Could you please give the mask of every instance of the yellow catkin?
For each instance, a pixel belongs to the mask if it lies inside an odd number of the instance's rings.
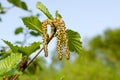
[[[70,58],[70,54],[68,45],[68,41],[67,34],[63,37],[67,37],[64,39],[66,39],[64,44],[65,48],[65,53],[66,59],[69,59]]]
[[[69,54],[70,56],[69,52],[68,41],[66,30],[65,24],[63,20],[58,18],[55,18],[54,23],[56,27],[57,25],[57,39],[59,43],[57,43],[58,45],[57,44],[58,51],[58,55],[60,60],[62,58],[62,50],[63,52],[62,48],[63,43],[64,45],[64,52],[67,60],[68,59],[70,58]],[[61,51],[59,51],[60,49]]]
[[[47,43],[49,39],[49,35],[47,33],[47,25],[50,24],[51,26],[52,22],[53,21],[46,19],[48,20],[44,20],[42,23],[42,27],[43,39],[43,46],[46,58],[48,55],[48,44]]]
[[[58,57],[61,61],[62,57],[63,54],[62,53],[62,48],[61,41],[59,40],[57,40],[57,47]]]
[[[54,25],[54,26],[57,30],[57,46],[58,58],[61,60],[64,52],[67,60],[68,58],[69,60],[70,56],[68,44],[68,37],[67,36],[65,24],[63,20],[57,17],[58,18],[52,19],[54,20],[50,20],[48,19],[43,21],[42,24],[42,29],[43,33],[42,31],[43,35],[43,46],[45,54],[45,56],[48,56],[48,47],[47,43],[49,39],[49,35],[47,33],[47,26],[48,24],[52,26]]]

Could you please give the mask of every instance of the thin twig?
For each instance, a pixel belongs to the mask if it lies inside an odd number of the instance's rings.
[[[15,75],[8,80],[16,80],[17,79],[19,75],[17,74]]]
[[[42,47],[38,52],[33,58],[34,59],[30,59],[32,60],[26,65],[28,66],[32,63],[35,58],[39,55],[44,48]],[[55,27],[54,31],[49,38],[48,42],[47,43],[47,44],[51,41],[54,36],[56,32],[56,28]]]
[[[38,52],[30,61],[31,62],[28,62],[27,66],[29,66],[33,61],[41,52],[44,48],[42,47]]]

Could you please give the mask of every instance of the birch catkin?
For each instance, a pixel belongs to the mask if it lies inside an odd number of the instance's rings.
[[[42,28],[43,38],[42,36],[43,40],[43,46],[46,58],[48,55],[48,44],[47,43],[49,39],[49,35],[47,33],[47,25],[50,24],[51,26],[52,22],[53,21],[46,19],[48,20],[44,20],[42,23]]]
[[[48,20],[48,19],[42,22],[42,26],[43,36],[43,46],[45,54],[45,56],[48,56],[48,48],[46,47],[48,47],[47,43],[48,41],[47,40],[49,39],[49,35],[47,33],[47,26],[48,24],[52,26],[54,25],[54,26],[57,30],[56,34],[57,32],[57,46],[58,58],[61,60],[64,52],[67,60],[68,59],[70,58],[68,43],[68,37],[67,36],[65,24],[63,20],[59,18],[56,18],[52,20]]]

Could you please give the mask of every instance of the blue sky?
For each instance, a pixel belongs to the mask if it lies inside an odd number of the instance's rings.
[[[54,14],[57,9],[62,16],[65,21],[66,25],[67,28],[72,29],[80,33],[81,34],[82,40],[93,37],[94,36],[98,34],[102,34],[103,30],[110,28],[118,28],[120,25],[120,0],[21,0],[27,2],[27,5],[30,7],[28,8],[33,10],[33,15],[37,13],[40,13],[41,15],[40,20],[46,19],[46,18],[35,6],[37,1],[41,1],[43,4],[47,6],[50,12],[54,15]],[[13,33],[13,32],[15,28],[20,26],[24,26],[20,17],[27,16],[31,15],[31,14],[25,11],[18,8],[13,8],[7,12],[7,14],[1,16],[3,20],[3,22],[0,22],[0,39],[4,39],[9,40],[13,42],[17,40],[22,40],[22,35],[18,36],[15,36]],[[4,7],[13,6],[5,1],[7,0],[0,0],[0,2],[2,2]],[[4,42],[0,41],[0,45],[3,45],[3,43]]]

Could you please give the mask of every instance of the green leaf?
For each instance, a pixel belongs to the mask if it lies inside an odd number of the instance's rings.
[[[4,10],[4,8],[0,2],[0,11]]]
[[[68,38],[68,42],[69,48],[71,52],[75,52],[79,54],[81,53],[82,47],[82,43],[80,41],[80,37],[79,33],[76,32],[71,30],[67,30]]]
[[[2,11],[1,9],[0,14],[5,14],[6,13],[3,9]]]
[[[18,29],[17,27],[14,33],[15,33],[15,35],[19,34],[23,32],[23,28],[22,27],[18,27]]]
[[[13,52],[11,55],[4,59],[0,61],[0,74],[1,76],[6,75],[11,75],[16,74],[17,70],[15,69],[22,58],[22,54],[18,53],[14,54]]]
[[[13,52],[11,50],[7,50],[9,51],[0,52],[0,60],[1,60],[5,58],[11,54]]]
[[[29,46],[21,47],[19,47],[18,51],[24,54],[30,55],[31,54],[40,48],[40,44],[42,43],[39,42],[35,42],[33,43]]]
[[[40,48],[40,44],[42,43],[39,42],[35,42],[33,43],[29,46],[23,46],[25,47],[19,46],[14,46],[11,42],[4,40],[3,41],[11,48],[12,52],[17,53],[22,53],[23,55],[27,55],[28,56]]]
[[[25,10],[28,10],[26,3],[21,1],[22,0],[8,0],[8,2],[9,2],[16,6]]]
[[[40,33],[34,31],[30,31],[30,33],[31,35],[36,37],[41,35],[40,34]]]
[[[27,28],[28,27],[30,29],[38,31],[40,33],[42,33],[42,26],[41,28],[42,25],[38,18],[33,16],[29,17],[26,17],[22,18],[22,20],[24,24],[24,26],[25,24]]]
[[[49,11],[46,7],[46,6],[41,3],[42,2],[37,2],[36,7],[44,13],[49,19],[53,19],[53,18]]]
[[[62,18],[62,17],[59,13],[57,9],[55,15],[56,13],[56,17]]]

